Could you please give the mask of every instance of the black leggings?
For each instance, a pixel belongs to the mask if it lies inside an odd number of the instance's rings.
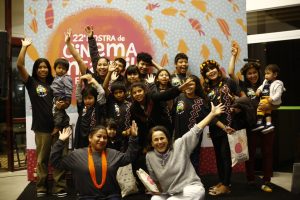
[[[218,174],[220,182],[227,186],[231,185],[230,184],[232,169],[231,164],[232,166],[230,149],[229,145],[228,140],[226,133],[222,135],[217,137],[212,138],[212,142],[213,142],[216,159]]]

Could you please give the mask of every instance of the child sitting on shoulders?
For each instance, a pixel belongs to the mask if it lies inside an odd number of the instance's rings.
[[[279,106],[282,102],[281,98],[282,94],[285,90],[283,82],[279,80],[277,80],[280,70],[277,64],[269,64],[265,69],[265,80],[264,80],[262,85],[257,89],[256,94],[257,97],[260,97],[260,101],[257,110],[257,122],[256,127],[251,131],[257,131],[261,130],[262,134],[266,134],[274,130],[275,127],[273,126],[272,121],[271,114],[272,110],[275,106]],[[264,126],[263,122],[263,119],[265,118],[266,123]]]

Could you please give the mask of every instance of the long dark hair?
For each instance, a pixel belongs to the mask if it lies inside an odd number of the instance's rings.
[[[49,62],[46,58],[39,58],[36,60],[35,61],[33,65],[32,72],[32,77],[37,80],[40,80],[37,74],[37,71],[40,65],[40,64],[44,62],[46,65],[48,69],[48,74],[46,78],[46,83],[49,85],[51,85],[53,81],[54,78],[53,77],[51,71],[51,66]]]
[[[139,69],[138,71],[138,67],[135,65],[131,65],[127,67],[125,71],[124,78],[125,76],[125,83],[126,87],[129,87],[131,83],[128,82],[127,75],[132,74],[138,74],[140,81],[142,81],[141,75]]]
[[[157,87],[159,87],[159,83],[160,84],[158,80],[157,80],[160,73],[164,71],[167,72],[168,76],[169,74],[169,82],[167,83],[167,87],[170,88],[172,87],[171,82],[171,76],[170,72],[166,69],[161,69],[157,71],[155,78],[155,83]]]
[[[130,91],[132,95],[132,91],[134,87],[139,87],[143,89],[145,94],[145,97],[143,98],[146,98],[147,91],[147,87],[146,86],[143,82],[136,82],[132,84],[130,88]],[[132,101],[136,101],[133,99],[133,97],[131,94],[132,100]]]
[[[203,99],[205,99],[205,96],[201,85],[200,80],[197,76],[193,75],[189,75],[189,76],[185,78],[185,80],[190,79],[192,79],[195,83],[195,95],[202,98]]]
[[[260,64],[256,62],[249,62],[247,63],[242,67],[240,71],[243,76],[244,80],[244,82],[248,88],[249,86],[253,87],[252,86],[251,82],[247,79],[246,75],[249,69],[253,68],[257,70],[258,76],[258,80],[256,84],[255,83],[255,87],[257,87],[261,84],[262,80],[262,77],[260,71]]]

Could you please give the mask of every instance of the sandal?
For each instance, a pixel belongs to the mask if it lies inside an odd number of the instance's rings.
[[[216,185],[210,187],[209,190],[209,191],[213,191],[222,185],[221,181],[220,183],[219,183]]]
[[[214,189],[216,190],[211,190],[209,191],[209,195],[216,196],[230,194],[231,192],[228,186],[222,185],[217,188]]]
[[[262,185],[261,188],[264,192],[272,192],[272,188],[270,187],[270,183],[266,183]]]

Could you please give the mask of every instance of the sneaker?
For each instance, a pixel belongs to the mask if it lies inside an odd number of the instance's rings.
[[[256,124],[256,126],[251,130],[254,131],[258,131],[262,130],[265,126],[261,123],[260,124]]]
[[[59,197],[57,198],[62,198],[67,196],[67,191],[66,193],[63,189],[62,191],[55,193],[52,195]]]
[[[272,192],[272,189],[269,185],[269,183],[266,183],[262,185],[261,188],[264,192]]]
[[[273,131],[275,128],[271,123],[270,125],[266,125],[262,131],[260,131],[264,134],[266,134]]]
[[[37,192],[37,197],[39,197],[37,198],[44,197],[48,194],[45,192]]]

